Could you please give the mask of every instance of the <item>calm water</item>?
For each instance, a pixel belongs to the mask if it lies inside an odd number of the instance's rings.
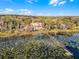
[[[79,50],[76,48],[71,47],[67,46],[65,47],[72,53],[73,53],[75,59],[79,59]]]
[[[39,40],[43,39],[47,39],[52,38],[50,39],[55,39],[60,40],[58,41],[65,43],[63,44],[67,43],[69,45],[66,45],[66,47],[72,54],[73,52],[73,54],[75,58],[75,59],[79,59],[79,50],[76,48],[74,48],[79,46],[79,33],[75,33],[77,34],[73,34],[72,36],[68,37],[62,36],[64,35],[51,36],[47,36],[43,34],[37,34],[36,36],[32,37],[27,37],[27,38],[23,36],[21,37],[16,37],[4,39],[5,38],[0,38],[0,49],[7,46],[11,47],[16,46],[18,42],[21,42],[26,40],[27,39],[41,39]],[[10,40],[9,41],[9,39],[10,39]]]
[[[57,38],[58,40],[68,44],[66,47],[74,56],[75,59],[79,59],[79,49],[75,48],[79,46],[79,33],[75,33],[77,34],[73,34],[72,36],[68,37],[60,36],[62,35],[57,36]]]

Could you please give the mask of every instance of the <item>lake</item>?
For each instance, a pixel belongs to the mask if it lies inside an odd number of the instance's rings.
[[[28,37],[24,36],[18,37],[20,36],[16,37],[4,38],[0,38],[0,49],[3,48],[5,48],[7,45],[7,47],[11,47],[16,46],[18,42],[21,42],[26,40],[27,39],[36,39],[43,40],[41,39],[45,40],[49,39],[49,38],[58,40],[59,41],[63,43],[64,44],[65,44],[66,49],[67,49],[73,54],[75,59],[79,59],[79,50],[77,48],[79,45],[79,33],[76,33],[71,36],[66,37],[63,35],[54,35],[56,36],[50,35],[49,36],[39,33],[41,34],[38,34],[34,36],[26,36]]]

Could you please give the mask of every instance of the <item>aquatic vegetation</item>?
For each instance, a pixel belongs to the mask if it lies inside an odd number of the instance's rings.
[[[2,48],[0,51],[1,51],[0,54],[0,59],[70,59],[68,58],[73,59],[73,57],[71,55],[69,56],[65,54],[66,52],[64,47],[57,46],[55,43],[55,46],[53,42],[53,44],[51,43],[52,44],[48,43],[51,41],[48,42],[44,40],[39,40],[31,39],[33,40],[29,40],[16,42],[15,46],[11,47],[10,46],[8,47]]]

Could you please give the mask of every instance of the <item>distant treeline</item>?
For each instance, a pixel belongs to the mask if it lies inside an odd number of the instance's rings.
[[[0,32],[13,31],[22,29],[28,25],[29,27],[31,23],[38,23],[39,22],[43,24],[44,25],[40,27],[44,28],[44,30],[48,29],[46,30],[58,29],[62,29],[60,30],[65,29],[79,29],[79,16],[30,16],[16,15],[0,15]],[[38,27],[39,29],[39,24]],[[32,26],[32,28],[33,28],[33,27]],[[26,30],[27,30],[27,29],[26,28]]]

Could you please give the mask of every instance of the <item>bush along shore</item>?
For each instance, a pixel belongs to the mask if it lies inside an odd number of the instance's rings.
[[[39,35],[37,35],[37,37],[33,37],[33,38],[23,36],[19,37],[12,37],[8,38],[10,37],[1,39],[5,41],[2,41],[0,44],[0,59],[74,59],[73,55],[68,51],[67,51],[63,45],[63,44],[56,40],[54,39],[56,38],[50,38],[46,36],[44,37],[46,38],[41,38],[43,37],[39,38]],[[38,37],[38,39],[36,38]]]

